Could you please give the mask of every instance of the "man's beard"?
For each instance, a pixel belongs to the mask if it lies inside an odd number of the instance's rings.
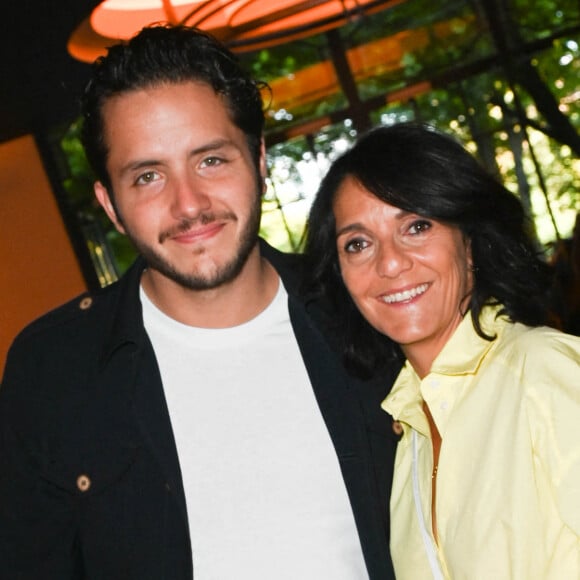
[[[133,236],[131,232],[125,227],[126,232],[129,239],[148,264],[149,268],[157,271],[186,289],[199,291],[217,288],[234,280],[241,272],[249,256],[257,243],[261,216],[261,197],[257,194],[246,224],[240,235],[235,253],[230,261],[218,267],[212,273],[204,274],[194,272],[180,271],[150,246],[141,242]],[[185,221],[177,227],[180,231],[186,231],[194,222],[201,222],[205,224],[215,221],[216,216],[209,212],[189,222]],[[237,220],[236,216],[228,214],[229,219]],[[167,235],[163,234],[159,237],[162,241]]]

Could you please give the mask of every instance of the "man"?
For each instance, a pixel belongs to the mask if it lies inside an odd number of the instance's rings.
[[[258,84],[246,76],[233,56],[212,38],[196,30],[158,26],[145,29],[126,45],[115,46],[96,64],[84,97],[84,145],[97,176],[95,196],[119,231],[130,237],[141,256],[119,283],[57,309],[25,329],[12,346],[0,395],[0,578],[45,580],[88,579],[197,579],[391,579],[387,508],[395,441],[379,407],[394,376],[363,384],[347,376],[322,332],[325,311],[314,302],[305,305],[298,297],[300,257],[282,255],[258,239],[260,200],[266,169],[262,135],[264,120]]]

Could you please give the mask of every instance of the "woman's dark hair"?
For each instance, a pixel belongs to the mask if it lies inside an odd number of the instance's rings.
[[[106,56],[98,58],[92,66],[92,77],[85,90],[82,101],[83,126],[82,141],[88,159],[97,177],[110,192],[111,185],[106,166],[108,153],[104,135],[103,106],[111,98],[127,92],[167,84],[193,81],[207,84],[223,97],[235,125],[244,132],[255,163],[258,169],[261,142],[264,125],[264,115],[260,88],[267,88],[266,84],[253,80],[241,67],[236,57],[213,37],[192,27],[156,25],[142,29],[139,33],[127,42],[112,46]]]
[[[345,361],[350,368],[363,375],[370,373],[387,358],[402,356],[398,347],[370,326],[358,311],[342,282],[337,254],[333,202],[337,190],[347,176],[352,176],[367,190],[381,200],[398,208],[457,227],[470,242],[474,269],[474,288],[469,305],[474,326],[480,336],[492,340],[480,329],[479,316],[483,305],[502,304],[501,312],[513,321],[535,326],[546,323],[548,317],[547,290],[550,283],[550,268],[539,256],[522,203],[485,170],[472,155],[451,137],[423,124],[403,123],[393,126],[376,128],[363,135],[352,148],[334,162],[321,184],[309,215],[306,245],[310,277],[305,286],[309,295],[326,297],[334,308],[338,331],[342,338]]]

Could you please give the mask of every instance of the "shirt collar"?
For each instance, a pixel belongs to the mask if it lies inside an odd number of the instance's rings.
[[[469,312],[463,319],[449,340],[434,361],[429,375],[437,374],[449,376],[470,375],[475,374],[484,358],[495,343],[495,340],[488,340],[478,335],[473,325]],[[419,431],[427,435],[429,428],[422,409],[421,380],[408,361],[406,361],[390,393],[382,403],[382,408],[398,420],[412,425]],[[485,334],[494,338],[500,335],[509,322],[505,316],[498,316],[501,306],[488,306],[483,308],[480,317],[480,324]]]
[[[477,335],[469,312],[463,319],[448,342],[433,362],[430,373],[436,373],[446,375],[460,375],[476,373],[482,361],[496,340],[489,340]],[[507,318],[498,315],[502,306],[487,306],[482,309],[480,316],[480,325],[485,334],[494,339],[501,333],[508,322]]]
[[[145,334],[144,330],[141,303],[139,299],[139,289],[142,272],[147,267],[144,259],[139,256],[134,263],[127,271],[121,279],[113,285],[104,289],[104,292],[110,292],[115,296],[113,308],[111,312],[110,325],[108,335],[104,343],[101,358],[101,364],[106,364],[114,352],[120,347],[128,343],[141,344]]]

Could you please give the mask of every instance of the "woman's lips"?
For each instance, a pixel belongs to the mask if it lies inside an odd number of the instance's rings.
[[[429,287],[429,283],[423,283],[411,288],[387,294],[381,295],[380,298],[382,301],[388,304],[395,304],[404,302],[408,302],[416,297],[425,293]]]

